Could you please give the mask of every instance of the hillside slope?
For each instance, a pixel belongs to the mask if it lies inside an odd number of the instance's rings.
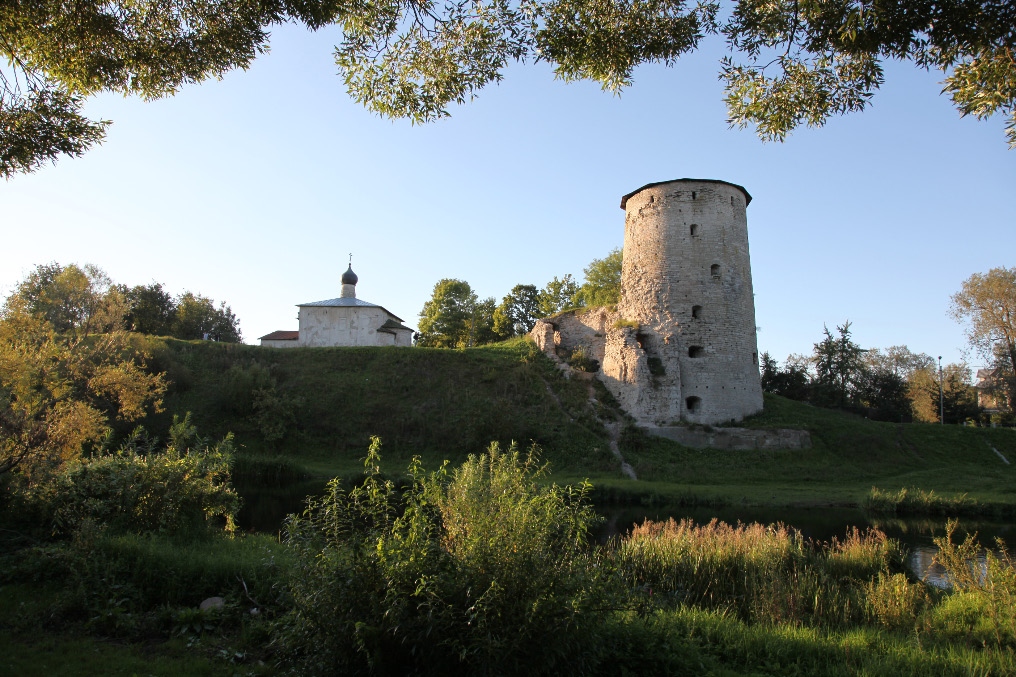
[[[521,340],[466,350],[380,347],[354,348],[275,349],[238,345],[156,339],[153,367],[165,371],[173,383],[165,402],[165,412],[148,420],[153,430],[165,431],[173,415],[189,412],[202,434],[219,436],[232,431],[248,455],[287,457],[316,473],[339,474],[358,470],[373,435],[382,438],[384,459],[401,463],[417,453],[433,468],[445,459],[458,463],[493,442],[539,445],[555,468],[610,474],[617,465],[609,451],[606,431],[589,403],[589,383],[565,379],[529,341]]]
[[[145,422],[157,434],[164,434],[173,415],[187,412],[205,435],[235,434],[245,457],[286,459],[318,476],[357,474],[372,435],[380,436],[387,468],[398,472],[415,453],[432,469],[446,459],[456,464],[494,441],[539,445],[558,482],[589,478],[603,491],[654,500],[721,500],[728,503],[797,504],[858,503],[873,485],[887,490],[913,486],[946,494],[967,493],[982,500],[1016,504],[1016,431],[919,424],[888,424],[767,395],[764,412],[743,423],[748,426],[802,428],[811,431],[814,447],[808,450],[721,451],[689,449],[668,440],[646,436],[628,425],[621,434],[620,449],[640,480],[626,480],[609,448],[610,438],[603,421],[623,420],[605,389],[596,382],[563,378],[553,364],[525,339],[464,350],[373,348],[269,349],[251,346],[153,339],[153,367],[165,371],[174,383],[166,399],[166,411]],[[1015,464],[1006,466],[992,447]]]

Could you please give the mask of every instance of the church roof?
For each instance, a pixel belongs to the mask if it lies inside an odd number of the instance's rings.
[[[401,330],[412,331],[412,329],[404,325],[389,318],[377,331],[382,331],[388,333],[393,333],[397,330]]]
[[[259,340],[298,340],[299,331],[276,330],[259,338]]]
[[[298,304],[298,307],[373,307],[380,308],[397,321],[400,322],[404,321],[383,307],[376,304],[370,303],[354,297],[340,297],[331,299],[313,302]]]

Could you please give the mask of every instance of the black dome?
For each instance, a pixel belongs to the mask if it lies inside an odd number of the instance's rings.
[[[352,285],[356,285],[358,281],[358,276],[351,270],[351,263],[346,272],[343,273],[341,277],[341,284],[345,285],[347,284]]]

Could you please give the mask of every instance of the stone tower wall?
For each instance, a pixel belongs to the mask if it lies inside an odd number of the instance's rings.
[[[621,298],[617,311],[622,318],[639,324],[634,340],[608,341],[603,372],[605,382],[620,400],[638,402],[635,418],[644,423],[666,424],[682,419],[703,424],[738,420],[762,409],[762,405],[746,218],[747,194],[741,188],[724,182],[686,179],[647,186],[627,197]],[[651,384],[639,383],[637,395],[631,392],[631,372],[621,375],[621,365],[630,365],[632,349],[644,351]],[[624,346],[625,355],[611,356],[611,346]]]

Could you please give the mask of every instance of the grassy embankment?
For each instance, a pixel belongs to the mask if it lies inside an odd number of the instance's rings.
[[[202,433],[220,435],[231,430],[244,447],[237,470],[269,482],[287,482],[294,471],[321,477],[357,475],[372,434],[381,437],[389,467],[402,467],[411,455],[420,454],[429,468],[447,459],[456,464],[495,441],[539,444],[559,483],[591,478],[601,500],[772,505],[780,506],[861,504],[873,486],[886,491],[921,489],[949,499],[963,494],[980,504],[1016,506],[1016,465],[1005,465],[992,446],[1016,464],[1016,431],[877,422],[768,395],[764,412],[743,423],[749,427],[807,429],[814,445],[809,450],[760,450],[731,452],[689,449],[673,442],[628,431],[621,438],[621,451],[640,477],[637,483],[623,478],[609,448],[609,437],[601,421],[623,419],[600,384],[562,378],[550,362],[525,340],[465,350],[362,348],[291,350],[155,339],[157,368],[165,369],[174,383],[163,414],[146,422],[157,433],[167,428],[172,413],[190,412]]]
[[[24,543],[2,558],[0,601],[0,671],[24,675],[76,674],[413,674],[1012,675],[1016,669],[1016,571],[1009,556],[979,558],[977,544],[939,539],[955,590],[931,589],[903,570],[900,546],[878,533],[850,533],[844,540],[816,544],[783,527],[648,523],[602,548],[590,548],[581,536],[593,515],[576,493],[533,483],[537,475],[515,455],[470,460],[445,477],[422,478],[403,492],[372,471],[360,488],[332,491],[293,525],[292,540],[283,544],[263,535],[231,537],[183,519],[180,533],[130,529],[130,522],[81,520],[69,538],[44,537],[37,524],[35,545]],[[222,611],[198,611],[197,602],[214,593],[226,598]],[[106,515],[88,500],[80,502],[86,514]],[[170,518],[180,506],[169,501],[159,504]]]

